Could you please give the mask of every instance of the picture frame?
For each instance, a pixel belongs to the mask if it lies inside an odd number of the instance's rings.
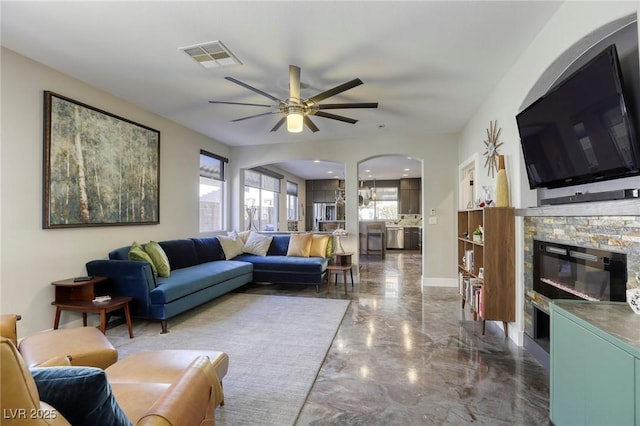
[[[44,107],[43,212],[43,229],[99,226],[140,225],[159,224],[160,131],[151,128],[50,91],[44,91]]]

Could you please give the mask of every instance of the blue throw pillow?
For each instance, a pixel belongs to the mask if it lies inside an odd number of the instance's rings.
[[[104,371],[98,368],[90,367],[47,367],[45,368],[34,368],[30,370],[38,389],[40,399],[56,409],[74,426],[93,426],[97,425],[106,426],[128,426],[132,424],[119,407],[114,397]]]
[[[290,235],[274,235],[272,242],[267,253],[268,257],[270,254],[271,256],[275,255],[286,256],[287,254],[289,244],[290,240]]]
[[[214,237],[207,237],[203,238],[192,238],[194,243],[199,263],[212,262],[210,261],[225,260],[225,255],[221,245],[218,239]]]

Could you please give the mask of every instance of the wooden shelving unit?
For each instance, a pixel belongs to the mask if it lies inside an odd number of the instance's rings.
[[[483,322],[483,334],[485,320],[502,321],[506,337],[508,333],[507,323],[515,321],[515,220],[514,209],[509,207],[493,207],[489,208],[458,211],[458,267],[461,284],[462,309],[469,303],[476,321],[479,317]],[[474,241],[472,233],[481,225],[484,232],[482,241]]]

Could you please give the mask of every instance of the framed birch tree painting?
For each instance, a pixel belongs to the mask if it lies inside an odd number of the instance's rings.
[[[159,154],[160,132],[150,128],[49,91],[44,91],[44,175],[43,229],[55,228],[96,226],[159,224]]]

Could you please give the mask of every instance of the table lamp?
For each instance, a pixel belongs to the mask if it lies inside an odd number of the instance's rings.
[[[345,229],[337,228],[339,229],[334,230],[332,234],[336,239],[337,242],[337,246],[340,250],[335,252],[337,253],[344,253],[344,250],[342,246],[340,238],[345,237],[349,234],[348,233]]]

